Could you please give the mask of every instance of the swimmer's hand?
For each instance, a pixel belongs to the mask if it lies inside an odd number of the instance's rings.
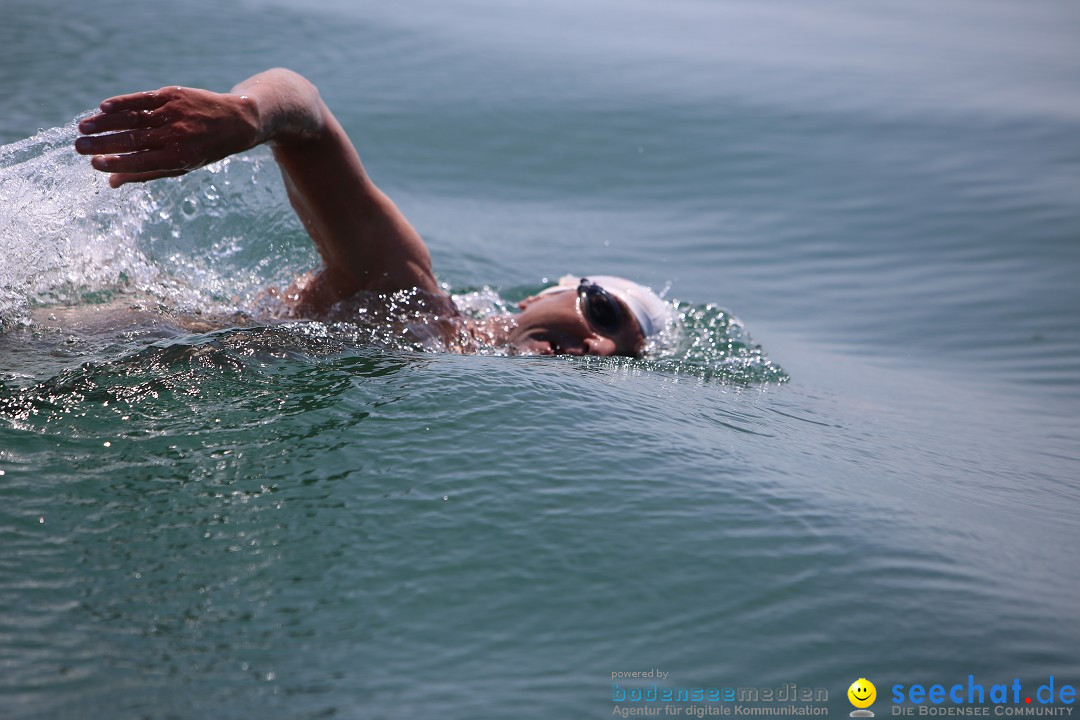
[[[98,113],[79,122],[79,131],[85,135],[76,141],[74,149],[81,154],[93,156],[91,163],[95,169],[110,174],[109,183],[114,189],[128,183],[178,176],[236,153],[245,151],[266,140],[262,135],[258,106],[249,96],[237,94],[221,94],[199,89],[180,87],[166,87],[159,90],[116,96],[102,102]]]

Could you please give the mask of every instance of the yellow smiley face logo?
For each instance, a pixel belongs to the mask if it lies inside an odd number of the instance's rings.
[[[874,685],[864,678],[860,678],[848,688],[848,697],[850,702],[857,708],[866,708],[872,705],[876,698],[876,689]]]

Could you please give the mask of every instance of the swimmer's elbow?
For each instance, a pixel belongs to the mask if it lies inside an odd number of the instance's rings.
[[[260,142],[271,142],[278,144],[312,140],[323,135],[329,124],[331,115],[314,84],[302,75],[286,68],[272,68],[248,79],[233,88],[233,92],[250,98],[256,105],[260,126]]]

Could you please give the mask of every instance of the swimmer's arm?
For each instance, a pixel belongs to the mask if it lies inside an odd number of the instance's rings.
[[[292,71],[277,69],[258,74],[236,86],[230,94],[175,87],[111,98],[101,103],[101,112],[82,121],[79,130],[86,135],[76,142],[77,152],[91,155],[94,168],[109,173],[111,186],[179,175],[265,142],[270,144],[283,175],[289,198],[324,260],[325,268],[297,288],[300,304],[317,311],[360,290],[390,291],[415,287],[439,294],[426,245],[397,208],[369,179],[352,143],[310,82]]]

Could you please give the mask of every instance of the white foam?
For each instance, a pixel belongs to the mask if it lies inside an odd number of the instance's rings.
[[[0,148],[0,274],[0,323],[5,324],[21,317],[29,305],[38,302],[72,301],[88,290],[101,290],[134,282],[149,283],[158,273],[134,244],[147,214],[147,194],[141,187],[111,191],[104,175],[91,169],[88,158],[76,154],[72,146],[78,134],[74,122],[63,127],[40,131],[37,135]]]
[[[0,148],[0,308],[0,327],[24,320],[31,305],[84,302],[103,292],[120,291],[153,296],[181,310],[211,310],[229,312],[245,308],[266,284],[286,284],[318,262],[313,247],[293,214],[268,152],[263,149],[226,159],[183,177],[111,189],[104,173],[93,170],[87,157],[73,151],[79,117],[64,127],[41,131],[35,136]]]

